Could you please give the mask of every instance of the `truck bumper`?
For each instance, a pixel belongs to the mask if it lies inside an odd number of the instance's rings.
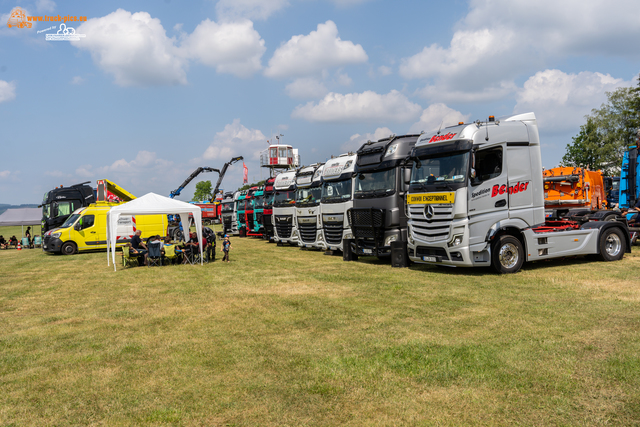
[[[469,246],[469,226],[464,222],[455,224],[455,225],[447,240],[432,242],[421,241],[418,235],[412,233],[411,227],[409,227],[408,246],[408,254],[411,261],[418,263],[467,267],[478,266],[489,266],[491,261],[490,257],[490,253],[485,242]],[[455,241],[456,237],[461,237],[460,241]]]

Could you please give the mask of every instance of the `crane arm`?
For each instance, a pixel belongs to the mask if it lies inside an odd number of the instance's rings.
[[[207,167],[199,167],[181,184],[179,188],[175,190],[170,193],[170,199],[180,195],[181,191],[195,178],[202,172],[215,172],[222,173],[218,169]]]
[[[225,174],[229,166],[241,160],[243,160],[243,156],[239,156],[233,158],[228,162],[223,165],[222,169],[219,173],[219,177],[213,192],[212,202],[214,201]]]

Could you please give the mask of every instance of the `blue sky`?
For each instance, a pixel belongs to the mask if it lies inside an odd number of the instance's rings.
[[[640,3],[636,0],[584,1],[516,0],[417,2],[370,0],[238,0],[97,2],[38,0],[0,0],[0,141],[0,203],[39,203],[44,192],[54,187],[107,178],[139,196],[151,191],[168,196],[198,166],[220,167],[233,156],[243,155],[252,181],[267,176],[258,166],[258,154],[275,134],[284,134],[282,141],[299,148],[302,163],[310,164],[356,148],[363,142],[395,134],[433,130],[447,124],[532,111],[538,116],[544,167],[556,166],[590,110],[606,101],[605,92],[636,84],[640,66]],[[23,8],[29,16],[87,16],[87,22],[67,24],[85,36],[76,41],[46,41],[46,35],[57,33],[59,22],[38,22],[31,28],[9,28],[6,24],[14,7]],[[229,191],[241,185],[242,164],[231,166],[222,187]],[[198,180],[217,180],[215,174],[202,174],[183,191],[181,200],[190,200]]]

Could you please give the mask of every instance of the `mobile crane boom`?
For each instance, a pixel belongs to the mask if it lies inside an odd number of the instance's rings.
[[[199,167],[181,184],[179,188],[175,190],[170,193],[170,198],[174,199],[173,198],[180,195],[181,191],[195,178],[202,172],[216,172],[221,174],[220,170],[214,168],[208,167]],[[218,183],[219,185],[220,180],[219,178]]]
[[[241,160],[243,160],[243,156],[238,156],[233,158],[228,162],[224,164],[221,171],[218,171],[219,175],[219,177],[215,187],[212,194],[212,202],[214,201],[220,186],[224,177],[229,166]]]

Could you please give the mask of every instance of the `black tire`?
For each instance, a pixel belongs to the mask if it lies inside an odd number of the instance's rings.
[[[184,241],[184,236],[183,232],[179,229],[175,229],[173,235],[173,241],[175,242],[179,242]]]
[[[517,238],[509,235],[501,235],[493,242],[491,253],[491,266],[494,271],[500,274],[510,274],[515,273],[520,270],[524,262],[524,257],[525,257],[523,245]]]
[[[616,261],[623,258],[626,248],[626,240],[621,230],[617,228],[611,227],[603,232],[600,236],[599,243],[599,259],[603,261]]]
[[[61,253],[65,255],[72,255],[76,253],[77,251],[77,245],[73,242],[65,242],[61,247]]]
[[[617,215],[615,214],[611,214],[613,215],[609,215],[604,218],[604,221],[614,222],[617,221]]]

